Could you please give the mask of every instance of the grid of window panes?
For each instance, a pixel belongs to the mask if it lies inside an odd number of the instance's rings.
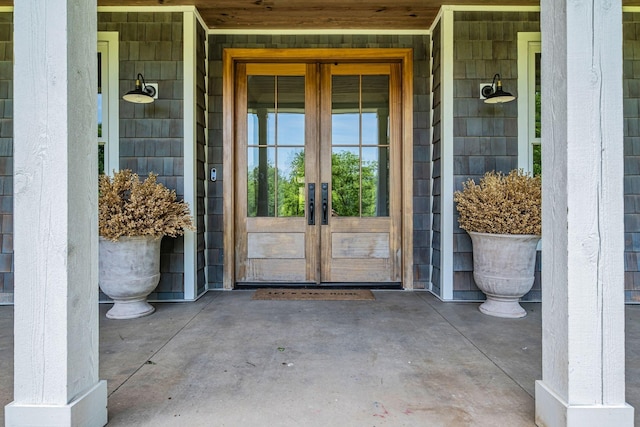
[[[389,77],[385,75],[333,75],[332,80],[332,157],[331,161],[332,173],[332,215],[347,217],[382,217],[389,216],[389,156],[390,152],[389,89]]]
[[[304,192],[305,180],[305,76],[272,76],[250,75],[247,82],[247,213],[249,217],[305,217],[305,196]]]

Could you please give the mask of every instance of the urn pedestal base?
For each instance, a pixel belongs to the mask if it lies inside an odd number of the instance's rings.
[[[151,236],[136,236],[134,237],[121,237],[116,242],[100,238],[99,243],[99,285],[103,292],[114,301],[114,306],[106,313],[106,317],[112,319],[130,319],[145,316],[154,312],[155,308],[146,301],[147,296],[156,288],[160,279],[160,249],[161,237]]]
[[[519,299],[531,290],[534,280],[535,261],[537,247],[540,237],[535,235],[512,235],[469,232],[472,240],[473,250],[473,263],[474,267],[473,276],[477,286],[488,298],[479,308],[482,313],[496,317],[511,318],[518,318],[526,316],[526,312],[519,304]]]
[[[520,306],[519,301],[520,297],[500,297],[487,295],[487,300],[478,307],[480,311],[485,314],[497,317],[510,318],[521,318],[526,316],[527,314],[526,310]]]
[[[141,317],[148,315],[154,312],[155,308],[146,301],[146,296],[143,298],[135,301],[115,300],[112,308],[106,313],[106,317],[110,319],[129,319]]]

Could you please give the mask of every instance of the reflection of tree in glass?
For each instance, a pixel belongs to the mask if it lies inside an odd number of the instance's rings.
[[[304,157],[304,151],[300,151],[295,153],[294,157],[290,163],[291,171],[288,179],[279,176],[279,212],[278,216],[285,217],[302,217],[305,215],[304,210],[305,206],[304,188],[305,180]]]
[[[541,175],[541,144],[534,144],[533,147],[533,175],[536,176]]]
[[[278,217],[304,217],[304,152],[296,152],[290,164],[291,170],[289,177],[284,176],[278,169],[277,173],[278,193]],[[248,173],[248,180],[247,197],[248,201],[247,212],[249,217],[255,217],[259,216],[276,217],[275,189],[276,169],[272,163],[268,162],[266,170],[266,177],[260,175],[260,168],[258,165]],[[267,179],[266,194],[260,194],[258,183],[260,179]],[[267,212],[258,214],[258,206],[265,201],[267,197]]]
[[[261,176],[261,170],[260,166],[256,166],[253,170],[250,170],[248,174],[247,191],[247,211],[248,217],[253,217],[262,216],[271,217],[275,216],[275,201],[274,194],[272,190],[275,186],[275,168],[271,162],[269,162],[266,169],[267,171],[266,176]],[[267,183],[266,187],[267,189],[266,193],[260,192],[258,183],[266,179]],[[263,206],[266,200],[267,211],[258,213],[259,206]]]
[[[248,172],[247,205],[249,217],[265,216],[276,217],[275,185],[276,175],[278,186],[278,217],[303,217],[305,213],[305,184],[304,151],[296,152],[290,163],[291,170],[288,177],[284,175],[274,167],[273,163],[269,162],[266,169],[266,177],[260,177],[260,166],[256,167]],[[378,161],[363,162],[360,168],[360,157],[356,154],[346,151],[332,154],[332,203],[333,211],[339,216],[376,216],[377,196],[377,175]],[[260,178],[267,179],[267,194],[259,194],[258,183]],[[261,202],[265,202],[265,197],[268,208],[266,214],[258,214],[258,207]],[[362,200],[360,209],[360,185],[362,185]]]
[[[98,169],[99,175],[101,175],[105,174],[104,166],[105,146],[103,145],[99,145],[98,150]]]
[[[360,159],[358,155],[347,151],[332,154],[332,207],[334,212],[339,216],[353,216],[357,217],[361,216],[360,209],[360,185],[362,182],[362,216],[375,216],[376,208],[377,178],[376,174],[377,168],[377,161],[363,162],[361,170],[362,176],[360,180]]]
[[[536,90],[535,95],[535,137],[540,139],[541,135],[541,92],[538,90]],[[533,175],[536,176],[541,175],[541,144],[533,144]]]

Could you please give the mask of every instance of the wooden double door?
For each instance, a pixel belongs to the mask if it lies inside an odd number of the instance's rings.
[[[235,71],[235,160],[236,264],[235,278],[237,283],[299,283],[323,285],[354,283],[392,283],[401,281],[401,195],[400,186],[401,84],[400,63],[237,63]]]

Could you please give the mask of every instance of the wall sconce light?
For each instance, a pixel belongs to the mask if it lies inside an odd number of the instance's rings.
[[[517,98],[510,93],[503,91],[502,86],[501,79],[499,74],[494,74],[492,85],[486,85],[481,88],[481,95],[485,98],[484,102],[492,104],[500,103],[504,103],[512,101]]]
[[[156,94],[156,89],[152,86],[146,84],[142,75],[143,74],[138,74],[136,80],[135,89],[126,93],[123,97],[124,100],[129,102],[136,103],[150,103],[154,102],[154,97]]]

